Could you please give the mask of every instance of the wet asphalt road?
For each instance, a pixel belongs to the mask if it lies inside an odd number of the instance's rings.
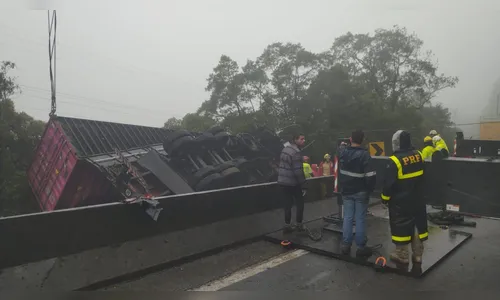
[[[500,263],[500,221],[485,219],[473,219],[478,223],[477,228],[455,228],[473,233],[472,238],[443,261],[424,278],[415,279],[392,274],[377,274],[373,269],[310,253],[294,259],[250,277],[234,283],[222,289],[229,291],[276,291],[315,290],[319,291],[330,290],[394,290],[443,290],[447,291],[462,290],[499,290],[498,275]],[[230,250],[170,269],[133,281],[106,288],[112,291],[183,291],[193,289],[243,269],[284,253],[280,246],[264,241],[258,242]]]

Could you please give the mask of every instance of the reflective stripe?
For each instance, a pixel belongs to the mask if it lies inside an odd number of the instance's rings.
[[[426,233],[419,234],[419,238],[422,239],[429,237],[428,236],[428,232],[424,232]]]
[[[365,173],[356,173],[348,171],[342,170],[340,170],[340,174],[346,175],[352,177],[361,178],[374,176],[376,175],[376,171],[369,172]]]
[[[381,197],[382,199],[388,201],[386,200],[390,200],[391,197],[389,196],[387,196],[383,194],[381,194]]]
[[[393,156],[391,156],[390,159],[396,164],[398,171],[398,179],[408,179],[416,177],[423,175],[423,170],[422,170],[416,172],[405,174],[402,173],[402,166],[400,162],[397,157]]]
[[[397,236],[392,236],[392,240],[399,242],[404,242],[411,241],[412,237],[410,236],[399,237]],[[428,237],[428,232],[424,232],[426,233],[419,234],[419,238],[422,239],[424,239]]]
[[[404,242],[411,241],[411,236],[400,237],[396,236],[392,236],[392,240],[395,241],[400,242]]]

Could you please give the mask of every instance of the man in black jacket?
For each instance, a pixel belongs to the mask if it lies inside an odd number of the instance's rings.
[[[344,210],[343,229],[343,239],[341,249],[342,253],[346,255],[350,254],[351,247],[353,240],[353,220],[355,220],[356,226],[355,240],[357,247],[356,255],[368,257],[372,255],[372,249],[367,247],[366,226],[365,222],[370,194],[374,190],[376,179],[376,173],[370,166],[371,157],[366,149],[361,147],[364,138],[364,134],[362,130],[357,130],[352,133],[350,140],[351,145],[349,146],[342,144],[339,150],[339,182],[340,192],[342,196]]]
[[[424,182],[424,163],[421,152],[414,149],[411,143],[411,137],[409,133],[403,130],[398,130],[393,136],[392,141],[394,154],[390,158],[386,167],[384,178],[383,190],[381,196],[382,200],[389,206],[389,215],[392,238],[392,242],[396,245],[396,249],[389,255],[391,259],[404,264],[409,263],[409,254],[408,245],[411,244],[412,254],[412,259],[414,263],[421,263],[424,249],[423,243],[428,237],[427,218],[426,205],[423,194]]]
[[[292,232],[291,219],[291,213],[294,202],[297,208],[296,215],[297,227],[299,230],[303,230],[302,220],[303,222],[304,202],[304,196],[303,191],[306,180],[303,168],[303,158],[301,154],[301,149],[305,142],[305,138],[303,134],[298,134],[292,137],[292,141],[285,146],[281,152],[278,173],[278,185],[282,188],[284,196],[285,223],[284,232]]]

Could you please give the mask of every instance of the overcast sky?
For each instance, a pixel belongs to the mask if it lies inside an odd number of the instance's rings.
[[[170,116],[180,117],[197,109],[209,95],[205,91],[206,79],[223,53],[242,64],[258,56],[268,44],[275,42],[301,42],[309,51],[320,52],[329,48],[335,38],[347,32],[364,33],[397,25],[403,26],[424,40],[424,48],[434,51],[442,73],[459,77],[460,82],[456,88],[442,92],[435,100],[444,104],[454,112],[454,122],[463,123],[478,121],[480,112],[488,100],[494,83],[500,76],[500,1],[496,0],[418,0],[312,0],[308,1],[286,0],[166,0],[132,1],[117,0],[93,2],[81,1],[57,2],[57,85],[58,115],[154,126],[161,126]],[[14,61],[19,69],[14,73],[24,93],[14,97],[17,108],[46,121],[50,109],[47,11],[0,9],[0,60]]]

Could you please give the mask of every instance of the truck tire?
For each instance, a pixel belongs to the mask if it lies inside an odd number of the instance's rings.
[[[193,174],[193,178],[190,185],[192,186],[196,186],[202,180],[206,177],[215,173],[218,173],[213,166],[209,166],[198,170]]]
[[[168,143],[172,143],[176,141],[178,139],[182,137],[188,136],[192,136],[191,132],[190,132],[186,130],[179,130],[173,132],[168,135],[165,141]]]
[[[215,126],[207,130],[207,132],[213,134],[211,135],[216,135],[221,132],[222,132],[226,131],[221,127],[219,126]]]
[[[221,177],[220,182],[221,188],[223,188],[232,187],[245,185],[249,183],[249,177],[247,173],[241,172],[238,168],[234,167],[232,167],[227,169],[222,172],[221,173],[222,179]]]
[[[195,187],[195,190],[198,191],[206,191],[211,189],[216,188],[217,181],[221,178],[221,175],[218,173],[214,173],[210,175],[209,175],[201,180]]]
[[[236,167],[235,166],[234,162],[224,162],[226,163],[222,163],[215,166],[214,167],[215,171],[220,173],[230,168]]]
[[[217,148],[217,139],[210,133],[204,132],[206,133],[204,133],[196,138],[195,141],[199,146],[199,148],[200,150],[205,149],[212,149]]]
[[[229,143],[231,136],[226,132],[220,132],[214,135],[217,141],[217,145],[218,149],[220,149],[224,147]]]
[[[240,166],[244,166],[248,163],[250,163],[244,158],[236,158],[238,159],[234,159],[233,161],[236,167],[240,168]]]
[[[164,150],[171,156],[176,156],[181,153],[184,152],[189,152],[187,148],[190,144],[191,146],[193,142],[193,138],[190,136],[183,136],[172,143],[167,145],[166,146]]]
[[[240,173],[240,170],[238,168],[234,167],[230,167],[222,171],[221,172],[221,176],[224,177],[230,176],[237,173]]]

